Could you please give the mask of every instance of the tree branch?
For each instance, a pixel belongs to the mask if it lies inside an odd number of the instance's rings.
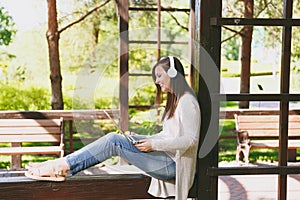
[[[106,0],[104,3],[96,7],[88,12],[83,16],[77,20],[69,24],[63,28],[58,31],[59,35],[61,33],[72,26],[82,21],[91,14],[104,6],[110,2],[112,0]]]
[[[269,5],[272,5],[272,2],[270,1],[268,2],[264,1],[265,3],[264,7],[262,8],[254,18],[257,18],[264,10],[268,8]]]
[[[221,41],[221,43],[223,43],[237,36],[238,35],[243,36],[243,32],[242,34],[243,30],[242,28],[240,31],[237,31],[229,28],[225,26],[223,28],[230,31],[235,33],[235,34]]]
[[[244,14],[238,10],[234,8],[229,4],[227,4],[227,9],[233,13],[234,14],[238,16],[242,16]]]
[[[188,28],[180,24],[180,23],[174,15],[169,12],[167,13],[175,20],[176,24],[182,28],[183,29],[188,31]]]

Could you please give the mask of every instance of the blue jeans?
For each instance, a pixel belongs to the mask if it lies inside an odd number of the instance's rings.
[[[70,173],[75,174],[80,171],[102,162],[113,156],[119,156],[131,164],[135,166],[148,174],[153,177],[162,180],[171,180],[175,179],[176,164],[168,154],[162,151],[143,152],[139,150],[133,145],[124,137],[116,133],[109,133],[92,143],[73,153],[66,156],[66,160],[70,168]]]

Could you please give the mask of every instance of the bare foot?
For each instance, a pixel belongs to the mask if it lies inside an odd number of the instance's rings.
[[[40,166],[49,164],[50,161],[51,163],[50,159],[49,161],[39,162],[29,162],[28,165],[25,165],[25,169],[29,169],[35,167],[39,167]]]
[[[46,161],[41,163],[31,163],[26,167],[28,170],[25,174],[27,177],[38,180],[57,181],[64,181],[69,170],[69,167],[64,157],[59,159]]]

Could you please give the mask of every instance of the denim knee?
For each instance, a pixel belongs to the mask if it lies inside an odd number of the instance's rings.
[[[120,140],[122,136],[119,134],[115,132],[111,132],[105,135],[105,136],[107,140],[108,141],[112,143],[116,143],[115,142]]]

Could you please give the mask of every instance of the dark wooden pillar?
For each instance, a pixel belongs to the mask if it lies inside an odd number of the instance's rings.
[[[199,72],[194,72],[194,84],[200,104],[201,110],[201,127],[200,134],[199,163],[201,163],[198,167],[198,171],[200,179],[198,181],[198,197],[201,199],[208,199],[212,200],[217,199],[218,189],[218,176],[212,177],[208,176],[207,171],[208,168],[218,166],[218,144],[217,144],[219,133],[219,102],[218,98],[220,91],[220,54],[221,32],[221,28],[216,26],[210,26],[210,19],[213,17],[221,17],[221,7],[222,3],[221,0],[195,0],[195,30],[194,61],[195,70]]]
[[[281,77],[280,94],[288,94],[289,92],[290,73],[291,47],[292,28],[290,25],[283,27],[282,35],[282,49],[281,72]],[[280,119],[279,145],[279,166],[287,166],[287,162],[288,132],[288,122],[289,104],[289,100],[283,98],[280,102]],[[278,175],[278,200],[285,200],[287,196],[287,175]],[[284,0],[284,9],[283,18],[288,19],[292,19],[293,5],[293,0]]]
[[[129,128],[129,116],[128,111],[129,107],[128,96],[128,80],[129,76],[128,71],[128,58],[129,58],[128,54],[129,48],[128,41],[128,19],[129,19],[128,15],[128,11],[129,5],[128,0],[118,0],[117,2],[119,18],[119,66],[120,74],[119,99],[120,105],[119,103],[120,113],[120,126],[123,131],[127,131]]]
[[[194,64],[194,45],[195,45],[194,41],[195,37],[194,38],[195,26],[195,0],[190,0],[190,8],[189,25],[189,32],[190,36],[189,45],[189,50],[190,68],[190,75],[189,79],[191,87],[192,86],[194,86],[194,79],[193,74],[195,73]]]

